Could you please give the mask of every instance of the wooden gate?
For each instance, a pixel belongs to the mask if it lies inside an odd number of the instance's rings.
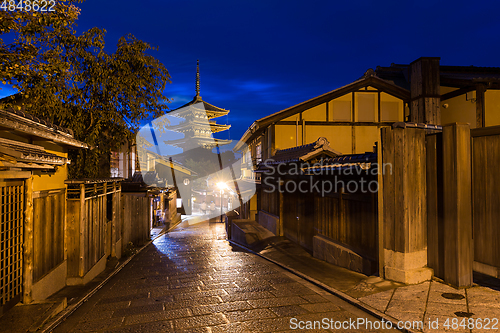
[[[472,185],[473,221],[474,253],[474,257],[473,270],[499,278],[500,276],[500,171],[500,126],[481,128],[471,130]]]
[[[428,266],[434,269],[435,275],[456,286],[466,287],[472,284],[472,270],[495,277],[500,277],[500,173],[498,172],[500,164],[500,126],[481,128],[469,130],[467,125],[454,124],[443,127],[443,132],[427,136],[427,179],[428,223],[427,233],[428,237]]]
[[[283,203],[283,228],[284,236],[308,250],[312,252],[313,250],[314,222],[314,195],[304,195],[296,191],[290,193],[285,191],[283,194],[284,205]]]
[[[434,275],[457,287],[466,287],[472,285],[473,253],[471,187],[471,164],[470,131],[468,124],[456,124],[443,125],[443,132],[427,135],[426,140],[426,180],[427,210],[427,265],[434,270]]]
[[[0,225],[0,315],[20,301],[22,291],[23,233],[24,190],[23,181],[2,181],[0,184],[0,212],[1,216]]]

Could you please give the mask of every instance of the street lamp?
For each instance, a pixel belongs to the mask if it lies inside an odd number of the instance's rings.
[[[220,203],[221,211],[220,220],[221,224],[223,222],[222,219],[223,210],[222,208],[223,204],[222,200],[223,200],[222,196],[223,194],[223,190],[228,188],[225,182],[219,182],[215,185],[220,189]]]

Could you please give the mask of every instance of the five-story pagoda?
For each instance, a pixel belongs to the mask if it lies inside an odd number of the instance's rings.
[[[231,143],[231,140],[217,139],[213,138],[213,133],[224,131],[229,129],[231,125],[227,124],[218,124],[212,119],[227,115],[230,111],[215,106],[202,100],[200,92],[199,60],[197,63],[196,86],[196,94],[192,101],[168,113],[171,116],[179,117],[185,119],[181,123],[172,126],[168,126],[168,130],[178,132],[184,134],[184,138],[175,140],[165,141],[166,144],[182,148],[184,152],[200,147],[211,149],[217,146],[221,146]]]

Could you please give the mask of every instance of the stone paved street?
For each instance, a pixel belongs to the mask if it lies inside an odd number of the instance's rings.
[[[227,241],[222,224],[205,222],[190,226],[186,224],[159,238],[140,253],[106,285],[53,331],[55,332],[265,332],[297,331],[291,322],[322,320],[347,321],[361,317],[374,322],[376,319],[325,291],[257,256],[239,250]],[[345,332],[378,332],[384,330],[352,329],[341,329]]]

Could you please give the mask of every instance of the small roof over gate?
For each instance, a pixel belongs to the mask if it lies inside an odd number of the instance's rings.
[[[277,163],[294,162],[303,161],[307,161],[312,159],[318,156],[323,155],[326,157],[335,157],[343,154],[336,151],[330,147],[329,142],[325,137],[319,137],[318,140],[312,143],[304,145],[282,150],[277,150],[275,154],[272,158],[273,162],[270,164]]]

